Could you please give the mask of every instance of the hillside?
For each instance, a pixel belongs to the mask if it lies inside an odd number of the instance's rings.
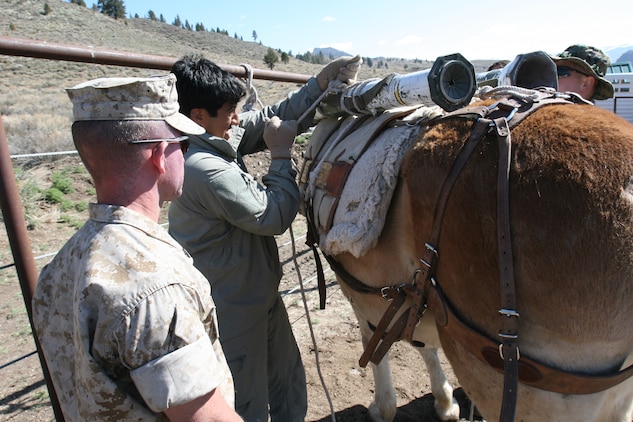
[[[263,59],[269,47],[255,42],[243,41],[217,32],[198,32],[143,18],[137,19],[115,20],[91,9],[59,0],[47,0],[50,10],[50,14],[44,15],[44,0],[0,0],[0,36],[26,39],[172,57],[177,58],[187,53],[196,52],[219,64],[237,65],[245,63],[254,68],[265,68]],[[130,76],[151,74],[150,70],[25,58],[0,55],[0,67],[2,74],[0,81],[0,109],[12,154],[53,151],[72,148],[69,132],[71,109],[63,88],[97,77],[122,75]],[[397,58],[379,58],[373,67],[363,66],[358,79],[381,77],[389,73],[406,73],[431,68],[432,62],[417,63]],[[264,105],[276,102],[296,87],[292,84],[257,80],[254,84]],[[274,70],[313,75],[322,67],[291,58],[288,64],[278,63]],[[489,64],[475,62],[476,71],[482,71]],[[384,65],[380,68],[376,65],[379,61]]]
[[[59,0],[47,0],[52,12],[47,15],[42,14],[44,2],[33,0],[3,0],[0,9],[0,36],[21,38],[75,45],[173,57],[177,58],[187,53],[198,52],[219,64],[237,64],[246,63],[255,68],[264,68],[263,59],[267,48],[256,43],[240,41],[224,35],[210,32],[195,32],[175,27],[169,24],[142,19],[116,20],[86,8]],[[4,56],[0,56],[0,66],[3,76],[0,80],[0,109],[11,148],[11,153],[22,153],[62,149],[71,147],[69,127],[71,113],[70,104],[63,89],[91,78],[120,75],[131,76],[157,73],[150,70]],[[294,85],[261,81],[255,85],[263,102],[274,101],[290,90],[294,89]],[[292,59],[288,64],[277,66],[276,70],[307,74],[314,74],[320,67]]]

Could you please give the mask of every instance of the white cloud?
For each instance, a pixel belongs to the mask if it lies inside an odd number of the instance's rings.
[[[418,36],[414,35],[408,35],[396,41],[394,44],[398,46],[404,46],[415,45],[419,44],[423,41],[423,37]]]
[[[329,16],[324,16],[326,17],[322,18],[322,21],[327,22],[331,22],[336,21],[336,18]]]

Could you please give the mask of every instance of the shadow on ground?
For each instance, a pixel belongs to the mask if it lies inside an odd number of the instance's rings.
[[[440,422],[435,414],[434,405],[434,397],[430,394],[426,394],[398,408],[394,422]],[[356,405],[349,408],[336,412],[335,417],[337,422],[364,422],[369,421],[368,410],[365,406],[360,405]],[[457,400],[460,406],[460,420],[470,420],[470,409],[471,403],[462,389],[459,388],[454,391],[454,396]],[[332,422],[332,417],[326,417],[313,422]],[[481,417],[475,410],[474,421],[483,421]]]

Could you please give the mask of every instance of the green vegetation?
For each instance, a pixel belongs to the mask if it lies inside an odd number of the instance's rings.
[[[36,182],[30,173],[17,166],[14,170],[18,192],[22,202],[25,221],[28,230],[33,230],[37,223],[37,215],[39,210],[39,206],[38,204],[42,197],[42,193]],[[0,221],[3,222],[5,221],[0,213]]]
[[[59,204],[63,203],[65,199],[64,197],[64,193],[58,189],[54,187],[52,187],[44,191],[44,198],[46,202],[53,204]]]
[[[311,137],[312,133],[313,132],[305,132],[307,133],[299,134],[295,139],[295,144],[300,145],[307,145]]]
[[[125,19],[126,13],[126,8],[124,2],[121,0],[98,0],[97,4],[100,12],[115,19]]]
[[[88,208],[88,202],[86,201],[80,201],[76,203],[74,208],[75,208],[76,211],[81,212],[86,211]]]
[[[277,62],[279,61],[279,58],[276,53],[272,48],[268,48],[266,55],[264,57],[263,61],[267,66],[268,68],[272,70]]]
[[[52,178],[52,188],[58,189],[60,191],[64,194],[68,194],[73,192],[73,181],[71,177],[69,177],[69,169],[65,169],[60,172],[54,172]]]
[[[62,214],[59,219],[60,222],[68,225],[73,228],[77,230],[84,224],[84,220],[67,214]]]

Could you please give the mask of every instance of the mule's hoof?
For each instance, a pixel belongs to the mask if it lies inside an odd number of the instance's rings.
[[[376,404],[375,402],[372,402],[368,409],[368,413],[370,418],[373,422],[392,422],[395,417],[396,412],[396,408],[391,409],[383,413]]]
[[[439,419],[443,421],[455,421],[459,420],[460,414],[460,408],[457,400],[453,397],[451,406],[448,409],[442,408],[437,400],[435,401],[434,405],[436,413]]]

